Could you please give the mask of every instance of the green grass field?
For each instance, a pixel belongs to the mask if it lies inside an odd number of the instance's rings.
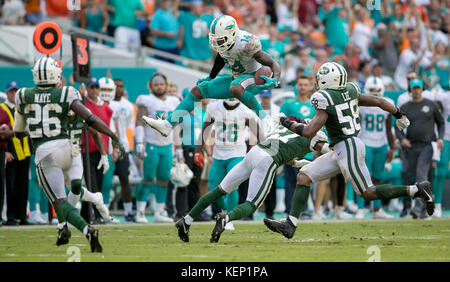
[[[422,221],[407,220],[348,222],[301,222],[294,237],[290,240],[268,230],[261,221],[251,223],[235,222],[236,231],[225,231],[218,244],[209,244],[209,236],[214,223],[196,224],[190,228],[190,243],[184,243],[179,240],[174,225],[107,225],[98,227],[104,252],[100,254],[91,254],[87,241],[78,230],[72,229],[72,238],[68,245],[56,247],[56,227],[28,227],[0,228],[0,261],[67,261],[77,253],[71,253],[72,246],[79,247],[80,260],[84,262],[96,261],[201,261],[248,262],[284,261],[356,261],[363,262],[378,254],[381,261],[450,261],[450,219]],[[379,248],[379,252],[370,250]]]

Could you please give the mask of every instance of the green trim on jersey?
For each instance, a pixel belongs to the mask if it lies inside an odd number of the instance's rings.
[[[18,107],[18,111],[23,115],[29,127],[29,131],[33,144],[35,150],[42,144],[51,140],[66,139],[69,137],[68,132],[68,122],[67,117],[70,106],[67,100],[69,88],[67,87],[63,87],[61,88],[40,89],[36,88],[26,88],[19,93],[19,99],[21,103]]]
[[[273,160],[279,166],[291,160],[298,158],[302,158],[310,152],[310,139],[300,136],[284,127],[280,126],[277,133],[272,135],[266,140],[257,145],[272,156]]]
[[[311,103],[314,108],[327,111],[328,118],[325,124],[326,129],[331,142],[330,143],[330,147],[348,138],[359,135],[360,130],[359,101],[360,89],[355,83],[349,82],[344,90],[333,90],[329,89],[316,91],[311,98]]]
[[[80,116],[76,115],[73,121],[69,122],[68,123],[68,127],[70,142],[71,142],[73,146],[78,146],[81,150],[81,142],[82,134],[83,130],[87,128],[88,127],[85,121]]]

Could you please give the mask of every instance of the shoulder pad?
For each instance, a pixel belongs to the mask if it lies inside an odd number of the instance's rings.
[[[325,97],[327,96],[327,93],[325,91],[321,90],[322,91],[315,92],[311,97],[311,104],[315,109],[324,110],[330,105],[331,101],[327,100],[330,99],[332,98]],[[325,93],[325,94],[323,93],[324,91]]]

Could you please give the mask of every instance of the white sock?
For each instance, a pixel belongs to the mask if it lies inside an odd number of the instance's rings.
[[[140,213],[145,213],[146,204],[147,203],[143,201],[139,201],[135,204],[137,204],[137,211]]]
[[[160,214],[164,211],[165,205],[165,203],[156,203],[156,213],[160,213]]]
[[[88,225],[86,225],[83,229],[83,234],[86,235],[87,235],[88,231]]]
[[[229,222],[229,218],[228,213],[225,218],[225,223],[228,223]]]
[[[296,226],[298,222],[298,219],[290,215],[289,216],[290,221],[295,225],[293,226]]]
[[[412,198],[414,196],[417,191],[418,193],[418,189],[416,185],[411,185],[413,186],[409,186],[409,193]]]
[[[188,214],[187,216],[186,214],[185,218],[184,216],[185,222],[187,225],[191,225],[194,219]]]
[[[61,229],[68,223],[64,222],[60,222],[62,223],[58,223],[57,228],[60,229]]]
[[[68,197],[67,196],[67,201],[73,206],[75,207],[77,203],[80,199],[80,195],[76,195],[70,191]]]
[[[127,215],[131,213],[132,213],[132,202],[127,202],[129,203],[123,203],[124,208],[124,212],[126,216]]]
[[[83,196],[80,198],[84,201],[90,202],[93,203],[97,201],[98,201],[98,196],[93,193],[89,191],[84,187],[83,188]]]

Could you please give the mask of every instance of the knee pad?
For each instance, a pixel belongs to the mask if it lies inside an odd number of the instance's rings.
[[[73,194],[78,195],[81,193],[82,185],[82,180],[80,179],[76,179],[71,181],[71,190]]]

